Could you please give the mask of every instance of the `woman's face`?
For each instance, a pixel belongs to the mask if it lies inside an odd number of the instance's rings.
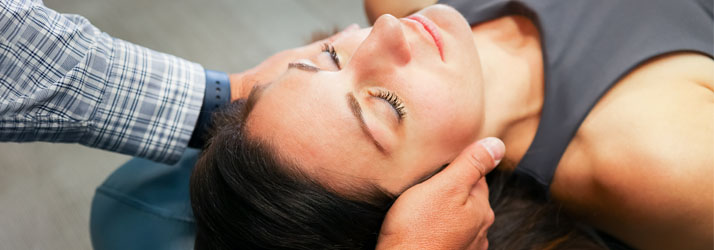
[[[246,122],[246,128],[250,136],[270,143],[281,156],[294,163],[325,184],[340,191],[368,183],[375,184],[395,195],[434,173],[451,160],[465,147],[475,140],[483,121],[483,105],[481,69],[469,25],[459,13],[449,7],[437,5],[423,10],[411,18],[397,19],[391,16],[381,16],[371,28],[353,31],[341,36],[323,51],[315,50],[310,56],[292,61],[289,66],[282,62],[273,67],[288,69],[275,80],[252,91],[251,95],[256,101]]]

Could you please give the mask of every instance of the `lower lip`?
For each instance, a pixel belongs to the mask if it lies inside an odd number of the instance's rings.
[[[442,60],[444,59],[443,52],[443,43],[441,35],[438,30],[437,25],[423,15],[416,14],[408,17],[407,18],[415,21],[420,23],[425,29],[432,37],[439,51]]]

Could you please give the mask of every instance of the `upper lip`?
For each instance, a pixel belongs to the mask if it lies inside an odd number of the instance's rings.
[[[443,52],[443,47],[441,34],[440,34],[436,24],[423,15],[418,14],[414,14],[406,18],[412,20],[413,20],[421,24],[426,31],[430,34],[434,41],[439,51],[442,60],[444,59]]]

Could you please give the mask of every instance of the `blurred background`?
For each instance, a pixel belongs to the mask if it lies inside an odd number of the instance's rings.
[[[101,30],[113,36],[159,51],[172,54],[202,64],[205,68],[230,72],[239,72],[252,67],[276,52],[302,45],[309,41],[313,32],[327,32],[356,23],[363,27],[367,26],[361,0],[130,0],[44,0],[45,5],[61,13],[70,13],[82,15]],[[95,188],[115,169],[130,157],[75,145],[40,143],[0,143],[0,250],[11,249],[91,249],[89,234],[89,209]]]

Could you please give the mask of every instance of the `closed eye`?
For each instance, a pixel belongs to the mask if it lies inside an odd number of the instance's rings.
[[[369,94],[375,97],[382,99],[388,103],[389,103],[397,115],[399,122],[404,118],[406,114],[404,104],[402,100],[394,93],[390,91],[379,89],[375,90],[369,90]]]
[[[335,64],[337,66],[338,70],[341,70],[341,66],[339,58],[333,45],[329,43],[324,43],[323,45],[322,52],[324,52],[328,53]]]

